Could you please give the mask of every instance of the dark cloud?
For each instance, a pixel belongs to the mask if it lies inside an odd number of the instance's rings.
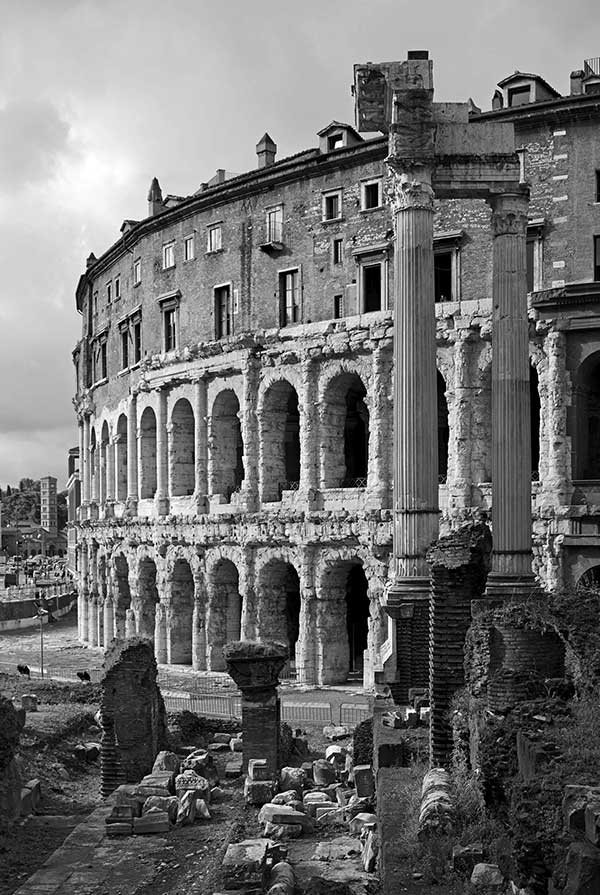
[[[61,117],[57,109],[49,102],[38,100],[23,100],[16,102],[10,102],[0,109],[0,187],[12,191],[18,190],[24,186],[45,181],[54,175],[59,158],[68,152],[69,134],[69,126]]]

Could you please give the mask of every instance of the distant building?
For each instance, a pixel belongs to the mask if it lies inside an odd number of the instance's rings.
[[[67,566],[74,574],[77,570],[77,557],[76,553],[77,537],[77,529],[75,525],[78,517],[78,511],[81,501],[81,490],[79,466],[79,447],[75,446],[68,451],[68,478],[66,486],[67,494],[67,523]]]

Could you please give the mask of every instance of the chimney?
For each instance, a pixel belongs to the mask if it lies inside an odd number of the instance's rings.
[[[266,132],[256,146],[256,151],[258,158],[258,169],[270,166],[274,163],[277,147],[267,132]]]
[[[163,202],[162,192],[157,178],[155,176],[151,183],[148,195],[148,216],[153,216],[161,212],[165,209]]]
[[[570,73],[570,95],[578,95],[584,92],[583,86],[583,82],[585,75],[584,70],[576,70]]]
[[[503,95],[500,90],[496,89],[493,96],[492,101],[492,110],[495,111],[502,109],[504,104]]]
[[[86,260],[86,269],[89,269],[96,263],[97,259],[94,253],[92,251]]]

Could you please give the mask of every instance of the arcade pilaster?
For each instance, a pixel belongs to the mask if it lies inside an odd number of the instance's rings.
[[[156,461],[157,483],[155,498],[156,511],[158,515],[168,515],[169,507],[168,484],[168,454],[167,431],[167,395],[165,389],[159,389],[156,410]]]
[[[128,511],[133,515],[136,515],[138,495],[137,466],[137,399],[135,395],[131,395],[128,403],[127,426],[127,500]]]
[[[195,383],[194,400],[194,409],[195,427],[194,431],[195,451],[195,491],[197,508],[198,512],[206,512],[207,508],[208,478],[208,449],[207,426],[207,384],[205,379],[200,379]]]
[[[259,428],[257,411],[260,368],[260,363],[257,358],[249,355],[243,367],[243,397],[240,417],[244,454],[243,460],[244,468],[244,479],[242,485],[246,512],[254,512],[258,507],[259,498],[258,487],[258,474],[259,464],[258,460]]]
[[[310,356],[306,355],[301,360],[301,392],[299,404],[301,417],[300,428],[300,448],[302,460],[300,470],[300,490],[307,495],[309,502],[318,489],[319,460],[318,455],[318,413],[316,409],[317,405],[317,366]]]
[[[493,538],[492,568],[486,591],[488,597],[507,597],[529,592],[535,583],[532,572],[531,467],[531,446],[529,368],[529,336],[527,310],[526,264],[526,240],[528,193],[525,187],[520,194],[503,193],[491,199],[493,244],[492,389],[492,504]]]

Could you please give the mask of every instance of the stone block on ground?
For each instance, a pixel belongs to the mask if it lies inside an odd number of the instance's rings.
[[[238,777],[242,774],[243,764],[243,758],[241,752],[238,756],[227,761],[224,774],[227,779],[233,779]]]
[[[254,758],[248,760],[248,777],[254,781],[267,780],[271,779],[271,777],[268,766],[267,760],[263,758]]]
[[[219,773],[213,756],[206,749],[195,749],[181,762],[180,772],[187,770],[192,770],[199,776],[206,778],[213,787],[219,783]]]
[[[304,803],[305,811],[312,817],[316,819],[318,810],[322,808],[329,810],[334,810],[340,807],[337,802],[334,802],[326,799],[325,801]]]
[[[341,824],[345,822],[345,816],[344,809],[339,806],[335,803],[333,807],[317,806],[315,815],[318,826]]]
[[[299,797],[302,798],[303,791],[306,784],[306,774],[302,768],[292,767],[282,767],[280,774],[280,787],[282,791],[294,790]]]
[[[379,852],[379,835],[376,829],[369,828],[362,845],[362,861],[365,872],[370,873],[374,873],[377,865],[377,859]]]
[[[166,750],[162,750],[157,755],[153,765],[152,772],[163,771],[168,771],[178,775],[181,763],[179,757],[173,752]]]
[[[475,865],[470,878],[471,885],[477,888],[496,890],[499,892],[504,888],[504,879],[502,874],[497,865],[482,862]]]
[[[148,813],[138,818],[134,818],[133,826],[135,835],[146,834],[164,833],[169,831],[170,825],[168,813],[159,809],[151,809]]]
[[[196,817],[205,820],[209,820],[211,817],[208,807],[207,803],[202,799],[196,799]]]
[[[285,791],[281,791],[274,796],[272,800],[273,804],[289,804],[292,802],[298,801],[298,792],[294,789],[286,789]]]
[[[114,823],[133,823],[134,816],[131,806],[120,806],[114,805],[111,812],[105,819],[106,826]]]
[[[26,787],[21,787],[20,800],[20,816],[23,817],[27,816],[33,813],[33,799],[31,790]]]
[[[231,733],[225,732],[218,732],[213,735],[212,739],[214,743],[224,744],[228,746],[230,741],[232,737]]]
[[[115,790],[115,801],[117,805],[130,805],[133,810],[134,816],[140,816],[143,805],[147,797],[138,793],[138,786],[134,784],[122,784]]]
[[[274,844],[273,840],[265,838],[249,839],[228,846],[222,864],[222,875],[224,887],[237,891],[256,885],[262,891],[268,879],[268,868],[267,859]]]
[[[179,801],[177,797],[173,796],[162,797],[158,796],[152,796],[147,798],[143,805],[142,810],[143,814],[147,813],[153,808],[157,808],[160,810],[167,812],[171,823],[175,823],[179,808]]]
[[[568,851],[566,861],[566,868],[567,882],[562,895],[595,895],[600,892],[600,850],[587,841],[572,843]]]
[[[452,869],[457,873],[470,878],[475,864],[483,862],[483,843],[474,843],[466,846],[454,845],[452,852]]]
[[[311,860],[326,862],[344,860],[361,854],[361,845],[354,837],[348,836],[339,836],[332,839],[318,843],[312,856]]]
[[[323,736],[332,741],[343,739],[349,737],[350,735],[348,728],[341,725],[328,725],[323,728]]]
[[[220,752],[230,751],[229,743],[222,743],[212,741],[214,742],[209,743],[208,748],[211,752],[215,753]]]
[[[25,786],[31,791],[31,796],[33,808],[33,812],[36,812],[39,808],[41,804],[41,783],[39,779],[35,778],[26,782]]]
[[[346,809],[348,818],[351,819],[360,813],[373,813],[374,807],[373,799],[361,798],[354,794],[349,800]]]
[[[179,805],[176,816],[176,825],[180,826],[184,825],[193,824],[196,817],[196,795],[191,791],[187,791],[182,796],[179,802]]]
[[[176,776],[174,772],[169,770],[156,770],[143,777],[141,782],[145,784],[156,785],[164,785],[171,794],[175,794],[175,782]]]
[[[131,836],[133,831],[133,824],[129,823],[117,822],[106,827],[106,836],[109,838],[119,838]]]
[[[277,782],[270,780],[252,780],[247,776],[244,783],[244,798],[247,804],[261,806],[269,802],[275,794],[277,790]]]
[[[301,763],[301,767],[305,772],[307,780],[313,781],[313,772],[312,761],[305,761]]]
[[[270,803],[266,803],[261,808],[259,812],[258,819],[260,823],[270,822],[274,824],[284,824],[289,823],[301,825],[305,832],[312,832],[314,829],[314,821],[306,814],[295,810],[289,806],[285,805],[277,805]]]
[[[325,759],[316,759],[313,763],[313,780],[317,786],[326,786],[331,784],[337,782],[337,774],[335,769],[330,762]]]
[[[343,747],[336,743],[333,743],[326,747],[325,754],[326,759],[342,769],[344,769],[347,752]]]
[[[229,747],[232,752],[243,752],[243,739],[240,737],[235,737],[230,739],[229,743]]]
[[[361,833],[363,827],[367,824],[377,824],[377,818],[375,814],[363,812],[358,814],[350,820],[348,825],[350,834],[357,836]]]
[[[356,765],[354,768],[354,785],[356,789],[357,796],[360,798],[372,798],[375,793],[375,781],[372,767],[369,765]]]
[[[21,699],[21,708],[27,712],[35,712],[38,710],[38,706],[37,695],[33,694],[22,694]]]
[[[302,826],[298,824],[274,824],[270,822],[267,822],[264,827],[264,835],[274,840],[279,841],[289,839],[295,839],[300,837],[303,832]]]
[[[294,895],[295,889],[295,875],[292,867],[289,863],[282,861],[273,866],[269,877],[267,895]]]

